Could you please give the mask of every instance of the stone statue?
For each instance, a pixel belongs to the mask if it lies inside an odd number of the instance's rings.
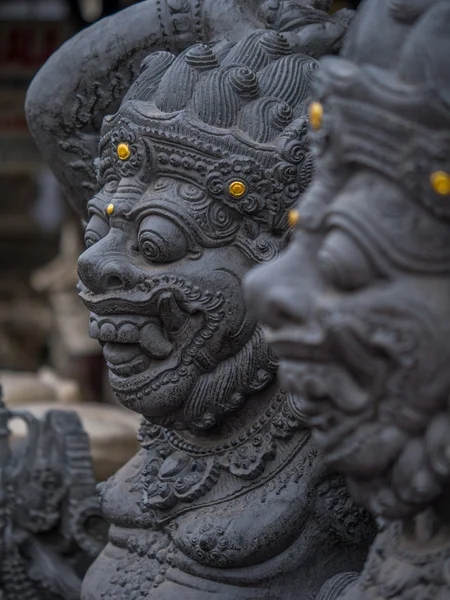
[[[443,600],[450,597],[450,525],[448,509],[450,476],[450,302],[450,3],[445,0],[366,0],[346,41],[343,57],[323,59],[310,106],[311,135],[317,158],[316,176],[290,221],[298,220],[290,246],[280,258],[249,275],[247,299],[267,326],[267,339],[281,360],[280,372],[283,383],[302,397],[301,410],[313,429],[313,438],[324,453],[328,464],[345,474],[353,497],[379,517],[382,530],[373,547],[361,579],[338,598],[349,600]]]
[[[307,138],[307,112],[311,80],[317,69],[315,56],[338,49],[349,14],[331,17],[307,2],[171,2],[144,2],[80,34],[56,53],[34,82],[28,97],[28,116],[34,136],[79,211],[87,218],[85,251],[79,259],[79,295],[91,312],[90,334],[102,344],[112,387],[123,405],[143,415],[140,452],[101,488],[102,508],[111,525],[109,543],[84,579],[82,600],[208,600],[242,600],[288,598],[315,599],[323,583],[334,577],[333,586],[342,588],[362,566],[373,532],[372,520],[348,498],[343,480],[323,464],[313,445],[296,397],[281,390],[277,378],[277,360],[265,342],[261,326],[246,309],[240,282],[251,267],[275,257],[287,244],[289,209],[309,183],[313,166]],[[150,50],[137,75],[133,64]]]
[[[325,14],[333,0],[145,0],[113,16],[106,18],[87,28],[63,45],[47,62],[34,79],[28,92],[26,111],[30,130],[39,148],[57,177],[70,203],[83,218],[87,218],[87,204],[97,189],[97,176],[93,157],[97,156],[101,125],[104,115],[115,113],[131,84],[138,76],[143,59],[152,52],[167,51],[177,54],[198,42],[209,43],[221,41],[222,51],[226,51],[227,44],[238,41],[250,33],[265,27],[281,31],[295,51],[316,58],[326,53],[334,53],[338,51],[353,16],[353,11],[343,9],[331,17]],[[156,72],[155,86],[158,81]]]
[[[75,413],[52,410],[41,421],[24,410],[8,410],[3,403],[0,391],[0,600],[79,600],[82,578],[87,568],[105,545],[107,527],[100,510],[89,454],[89,442]],[[25,421],[28,429],[28,437],[24,443],[11,445],[8,424],[12,419]]]

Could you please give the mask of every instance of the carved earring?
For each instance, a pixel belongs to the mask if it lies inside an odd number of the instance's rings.
[[[297,224],[298,223],[300,218],[300,214],[298,210],[292,209],[289,212],[288,217],[288,221],[289,227],[294,228]]]
[[[239,181],[233,181],[229,186],[229,194],[235,198],[240,198],[244,196],[247,190],[246,186],[243,182]]]
[[[434,191],[439,195],[446,196],[450,195],[450,174],[443,171],[437,171],[431,174],[431,184]]]
[[[114,204],[110,203],[107,207],[106,209],[106,213],[109,215],[111,215],[113,213],[114,209]]]
[[[309,120],[311,125],[313,129],[318,130],[322,127],[324,111],[323,106],[320,102],[312,102],[309,109]]]
[[[130,149],[128,144],[124,143],[120,143],[117,147],[117,154],[120,160],[124,161],[128,159],[131,153]]]

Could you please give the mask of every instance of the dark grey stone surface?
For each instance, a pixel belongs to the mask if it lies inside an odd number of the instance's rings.
[[[64,46],[41,71],[30,88],[27,107],[31,131],[80,214],[87,216],[86,250],[79,259],[80,296],[91,312],[90,334],[102,343],[113,389],[123,404],[144,416],[139,454],[101,488],[103,513],[111,524],[109,544],[90,570],[83,584],[82,600],[147,600],[316,598],[322,584],[335,575],[360,570],[374,530],[371,518],[349,500],[343,480],[324,464],[313,445],[296,397],[279,388],[276,359],[266,343],[261,328],[244,303],[241,281],[251,267],[274,257],[285,247],[289,233],[288,211],[309,182],[313,167],[307,136],[307,108],[318,56],[338,51],[352,14],[347,10],[332,17],[307,2],[171,2],[143,2],[83,32]]]
[[[342,58],[324,58],[312,93],[311,126],[317,173],[299,205],[299,219],[289,247],[278,260],[253,272],[248,279],[248,302],[267,326],[267,339],[281,360],[280,377],[287,388],[303,397],[299,407],[313,430],[313,437],[329,464],[345,475],[353,497],[381,519],[384,527],[372,549],[362,577],[338,597],[348,600],[393,598],[413,600],[450,597],[448,492],[450,477],[449,451],[450,333],[450,92],[450,2],[441,0],[367,0],[362,6],[347,39]]]
[[[107,538],[107,525],[101,513],[89,452],[89,441],[75,412],[52,410],[41,421],[24,410],[8,410],[3,401],[0,389],[0,600],[79,600],[82,581],[88,567],[104,546]],[[13,418],[22,420],[29,431],[24,443],[12,444],[8,424]]]

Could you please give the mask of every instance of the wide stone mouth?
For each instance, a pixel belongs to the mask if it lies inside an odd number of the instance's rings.
[[[281,360],[286,361],[309,362],[332,362],[333,359],[325,332],[316,332],[306,331],[302,328],[294,326],[284,328],[276,330],[266,326],[264,329],[264,334],[267,341],[272,347]]]
[[[103,352],[107,365],[111,372],[120,377],[128,377],[142,373],[146,370],[156,361],[160,362],[166,359],[172,354],[174,347],[167,330],[159,318],[120,314],[116,315],[100,316],[91,313],[89,328],[89,333],[92,338],[98,339],[103,347]]]
[[[189,323],[196,320],[176,302],[171,292],[161,294],[158,304],[158,316],[153,315],[131,314],[123,313],[103,315],[91,314],[89,328],[89,333],[92,338],[98,339],[102,346],[105,359],[110,372],[119,379],[137,376],[160,366],[171,358],[174,353],[178,354],[180,350],[188,341],[188,337],[184,334],[188,328]]]

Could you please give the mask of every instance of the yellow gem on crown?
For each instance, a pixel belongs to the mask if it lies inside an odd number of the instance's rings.
[[[236,198],[240,198],[244,196],[247,190],[246,186],[243,182],[239,181],[233,181],[229,186],[229,191],[232,196]]]
[[[322,127],[324,111],[322,104],[319,102],[312,102],[309,109],[309,117],[310,123],[314,130],[318,130]]]
[[[113,213],[114,209],[114,204],[111,203],[107,206],[106,211],[108,215],[111,215]]]
[[[450,174],[444,171],[437,171],[431,174],[431,184],[435,192],[440,195],[445,196],[450,195]]]
[[[117,152],[119,159],[123,161],[128,159],[131,153],[130,149],[128,144],[124,143],[120,143],[117,148]]]
[[[300,217],[300,214],[298,210],[293,209],[289,211],[288,218],[288,223],[291,228],[295,227],[299,221]]]

